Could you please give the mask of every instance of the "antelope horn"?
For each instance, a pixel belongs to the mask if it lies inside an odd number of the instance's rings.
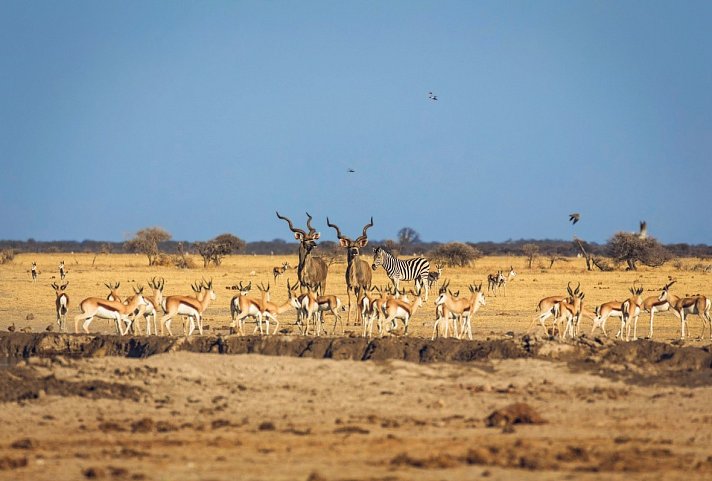
[[[339,239],[343,239],[342,238],[350,240],[341,234],[339,227],[335,224],[330,223],[328,216],[327,219],[327,224],[328,226],[333,228],[336,230],[337,236]]]
[[[374,225],[373,223],[373,219],[371,216],[370,223],[365,225],[363,228],[362,235],[356,240],[360,240],[362,238],[367,238],[367,230]]]
[[[288,218],[284,216],[281,216],[276,210],[276,214],[279,219],[285,220],[288,224],[291,231],[296,233],[300,233],[305,236],[306,236],[306,232],[304,230],[297,228],[294,227],[292,221]]]
[[[313,228],[311,224],[312,216],[307,212],[306,211],[307,219],[307,225],[310,234],[316,231],[317,230]]]
[[[577,287],[574,291],[574,294],[578,294],[580,291],[580,282],[578,282]]]

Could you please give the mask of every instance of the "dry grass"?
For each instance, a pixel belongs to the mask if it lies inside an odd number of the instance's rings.
[[[205,269],[180,270],[172,267],[147,267],[146,256],[113,254],[105,255],[83,254],[18,254],[12,262],[0,266],[0,330],[14,322],[18,329],[27,326],[38,332],[54,322],[54,290],[48,285],[59,281],[58,262],[64,258],[68,272],[70,306],[69,327],[73,324],[70,318],[78,312],[77,303],[88,296],[106,296],[105,282],[121,281],[121,293],[129,295],[133,284],[145,285],[152,276],[163,276],[166,280],[165,295],[191,293],[190,284],[202,276],[213,279],[218,298],[207,310],[205,323],[213,328],[227,326],[229,319],[229,301],[234,292],[224,288],[240,281],[273,283],[272,268],[288,260],[292,266],[297,266],[297,257],[267,256],[230,256],[225,259],[222,266]],[[529,270],[523,257],[485,257],[469,268],[445,268],[443,277],[451,280],[451,288],[468,295],[467,283],[482,282],[485,290],[487,274],[513,265],[518,275],[508,286],[506,296],[487,296],[487,305],[481,309],[473,322],[473,332],[477,337],[500,336],[510,331],[524,333],[535,315],[535,306],[541,297],[565,292],[567,282],[579,283],[586,294],[585,304],[591,309],[597,304],[626,298],[634,279],[645,287],[645,296],[657,294],[670,275],[678,279],[673,291],[679,295],[699,293],[712,296],[712,274],[676,269],[671,263],[659,269],[642,269],[637,272],[586,272],[583,259],[572,258],[567,262],[557,262],[552,270],[538,266]],[[435,293],[417,314],[411,326],[413,336],[430,336],[433,331]],[[345,273],[346,261],[331,265],[328,280],[327,292],[336,294],[346,303]],[[656,318],[656,339],[671,340],[679,337],[679,325],[671,314],[665,313]],[[286,280],[296,280],[296,269],[286,271],[273,291],[273,299],[278,302],[286,300]],[[29,271],[32,261],[36,261],[40,272],[39,281],[32,284]],[[95,321],[91,327],[93,331],[111,332],[111,327],[104,321]],[[389,281],[380,267],[374,274],[374,284],[384,285]],[[693,335],[699,335],[701,321],[695,315],[690,322]],[[639,335],[647,335],[647,313],[641,316]],[[282,325],[296,331],[291,322],[295,316],[289,314],[282,318]],[[684,266],[695,265],[696,259],[683,259]],[[584,332],[590,331],[590,321],[584,320]],[[333,323],[329,317],[327,323],[330,332]],[[615,329],[615,321],[609,324],[609,330]],[[349,325],[346,331],[359,329]],[[196,256],[196,265],[203,265]],[[30,313],[34,319],[26,319]]]

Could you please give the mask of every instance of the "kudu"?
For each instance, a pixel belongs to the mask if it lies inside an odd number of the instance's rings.
[[[320,237],[320,233],[315,230],[311,225],[312,217],[307,213],[308,220],[307,221],[308,233],[301,229],[294,227],[292,221],[276,212],[278,218],[286,221],[296,240],[300,241],[299,254],[299,263],[297,269],[298,276],[301,286],[305,286],[308,290],[318,292],[321,296],[325,292],[328,269],[328,264],[321,258],[312,256],[311,252],[316,246],[316,242]]]
[[[347,290],[348,302],[347,325],[350,323],[351,307],[351,293],[353,292],[356,300],[360,299],[361,293],[367,291],[371,288],[372,276],[372,271],[369,265],[369,262],[360,258],[360,249],[368,245],[367,230],[374,225],[372,216],[370,223],[365,225],[361,235],[355,241],[341,234],[339,227],[335,224],[331,224],[327,216],[327,225],[335,229],[339,241],[339,245],[347,250],[347,267],[345,275]],[[363,322],[361,315],[361,309],[357,309],[357,322]]]

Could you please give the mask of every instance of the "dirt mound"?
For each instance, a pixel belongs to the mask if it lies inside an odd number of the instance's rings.
[[[110,383],[98,380],[83,382],[73,382],[57,379],[54,375],[44,376],[38,375],[36,371],[30,368],[20,367],[14,367],[8,369],[0,370],[0,402],[12,402],[30,399],[36,399],[46,395],[67,396],[76,396],[94,399],[104,398],[109,399],[129,399],[135,401],[140,400],[144,391],[137,387],[118,383]]]

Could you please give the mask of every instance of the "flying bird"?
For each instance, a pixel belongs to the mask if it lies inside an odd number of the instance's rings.
[[[348,169],[348,173],[355,173],[355,170],[353,169]]]
[[[576,212],[575,213],[571,213],[568,220],[572,222],[572,225],[577,223],[580,219],[580,214]]]
[[[429,92],[428,95],[429,99],[435,101],[439,100],[438,99],[437,96],[432,93],[434,92]]]
[[[640,221],[640,225],[639,238],[642,239],[646,239],[647,237],[647,222],[645,221]]]

